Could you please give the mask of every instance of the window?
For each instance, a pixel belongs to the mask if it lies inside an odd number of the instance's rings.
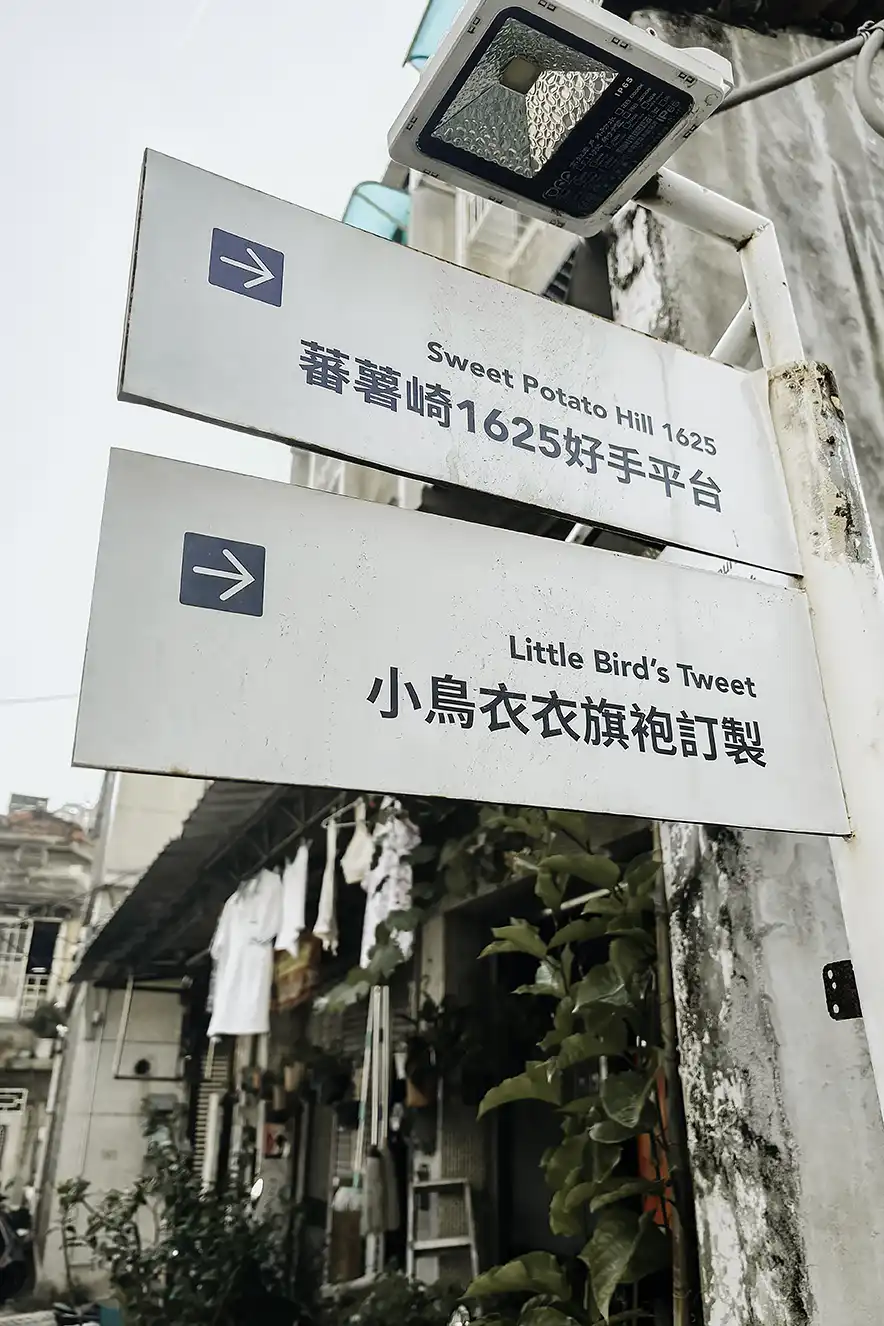
[[[46,846],[38,843],[20,844],[15,853],[16,864],[26,868],[40,868],[45,867],[48,861],[48,852]]]
[[[39,920],[22,919],[6,917],[0,920],[0,1019],[11,1021],[31,1017],[39,1005],[47,1000],[51,986],[53,961],[61,922],[57,919]]]

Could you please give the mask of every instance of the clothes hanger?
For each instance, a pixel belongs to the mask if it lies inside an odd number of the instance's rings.
[[[360,800],[365,800],[361,797],[356,797],[351,801],[340,807],[331,813],[321,821],[321,828],[328,828],[331,823],[336,822],[339,827],[351,827],[355,826],[356,821],[342,821],[338,818],[349,810],[355,807]]]

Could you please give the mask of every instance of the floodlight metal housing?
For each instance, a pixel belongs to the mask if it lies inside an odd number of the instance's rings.
[[[734,83],[730,62],[710,50],[676,48],[587,0],[521,0],[468,0],[391,130],[388,149],[393,160],[529,215],[585,236],[595,234],[720,104]]]

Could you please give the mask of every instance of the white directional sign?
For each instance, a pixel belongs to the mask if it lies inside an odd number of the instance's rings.
[[[831,834],[848,831],[803,595],[798,591],[576,546],[116,450],[112,455],[99,552],[75,748],[76,764],[166,773],[431,795]],[[222,603],[234,581],[202,575],[200,567],[224,570],[224,549],[234,553],[249,583]]]
[[[801,571],[769,416],[764,375],[748,374],[345,226],[155,152],[146,153],[120,384],[121,398],[156,405],[422,479],[485,491],[581,520],[789,573]]]

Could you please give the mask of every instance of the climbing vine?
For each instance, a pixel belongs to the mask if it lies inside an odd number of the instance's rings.
[[[613,860],[590,851],[586,816],[548,816],[538,826],[530,846],[511,856],[511,873],[532,875],[536,894],[552,914],[543,929],[521,917],[493,929],[493,939],[482,955],[519,951],[538,959],[534,981],[516,991],[525,998],[550,1003],[550,1028],[522,1072],[491,1089],[480,1104],[479,1117],[516,1099],[545,1101],[560,1119],[561,1141],[543,1157],[550,1194],[549,1221],[552,1234],[587,1238],[580,1254],[568,1264],[547,1253],[534,1253],[479,1276],[467,1291],[475,1298],[515,1291],[531,1295],[520,1311],[519,1326],[569,1326],[590,1321],[627,1321],[643,1314],[635,1307],[610,1315],[617,1287],[634,1284],[669,1263],[671,1254],[667,1213],[670,1199],[662,1084],[663,1055],[658,1018],[655,886],[660,869],[652,855],[640,857],[622,872]],[[655,1177],[638,1171],[638,1138],[646,1139]],[[588,892],[578,908],[565,908],[566,895]]]
[[[673,1234],[681,1236],[673,1189],[677,1154],[667,1116],[665,1031],[660,1018],[661,956],[658,951],[659,862],[648,853],[621,869],[609,856],[592,852],[590,815],[488,806],[476,809],[470,828],[422,849],[427,869],[408,916],[392,917],[372,956],[373,971],[352,974],[356,983],[385,978],[395,965],[393,928],[398,921],[417,926],[447,896],[466,897],[488,886],[530,879],[543,914],[494,927],[482,956],[512,952],[536,959],[534,978],[513,993],[547,1009],[536,1051],[519,1072],[491,1087],[478,1105],[479,1118],[514,1101],[543,1101],[560,1121],[560,1141],[544,1155],[543,1165],[550,1194],[549,1223],[552,1234],[584,1241],[578,1256],[559,1258],[546,1251],[532,1252],[475,1278],[467,1296],[486,1301],[485,1321],[492,1321],[501,1295],[518,1295],[518,1326],[575,1326],[654,1319],[640,1290],[630,1289],[673,1262]]]

